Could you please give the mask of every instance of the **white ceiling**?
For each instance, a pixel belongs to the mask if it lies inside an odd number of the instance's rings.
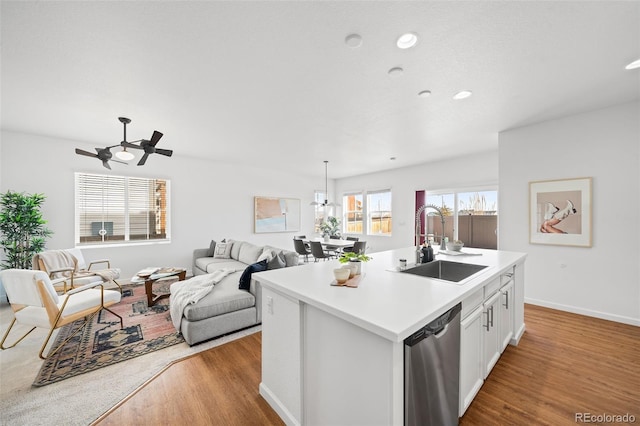
[[[515,127],[640,99],[640,70],[628,71],[623,67],[640,56],[640,1],[533,2],[329,1],[89,2],[1,1],[2,73],[2,129],[75,140],[101,148],[122,141],[122,126],[116,117],[129,116],[128,141],[151,137],[153,129],[165,133],[158,147],[172,149],[179,155],[286,169],[311,176],[324,176],[324,160],[329,160],[330,179],[422,163],[470,153],[497,149],[498,132]],[[398,35],[410,30],[421,37],[416,47],[402,52],[394,45]],[[348,48],[343,41],[351,32],[361,34],[364,43],[357,49]],[[452,101],[452,95],[463,88],[473,91],[471,99]],[[403,75],[393,78],[386,73],[393,67],[403,67]],[[421,90],[432,90],[428,99],[416,96]],[[73,161],[92,161],[68,152]]]

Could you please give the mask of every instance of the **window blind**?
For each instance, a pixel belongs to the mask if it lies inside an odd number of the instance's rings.
[[[137,242],[153,240],[165,240],[169,238],[168,223],[169,180],[76,173],[76,244],[104,244],[122,242]]]

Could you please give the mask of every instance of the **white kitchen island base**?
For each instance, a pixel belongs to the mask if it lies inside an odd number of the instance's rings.
[[[471,263],[486,263],[489,268],[463,285],[438,282],[426,278],[391,272],[386,269],[400,257],[408,257],[406,249],[372,255],[374,260],[366,264],[366,277],[358,288],[343,288],[330,286],[331,270],[339,264],[333,261],[312,265],[263,272],[254,275],[261,284],[263,293],[262,356],[262,379],[259,392],[287,424],[320,425],[402,425],[404,421],[404,339],[442,313],[464,299],[520,262],[524,262],[524,254],[486,251],[487,255],[474,258]],[[520,334],[524,324],[513,327]]]

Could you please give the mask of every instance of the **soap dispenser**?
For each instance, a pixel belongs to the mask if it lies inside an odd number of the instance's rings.
[[[433,258],[433,248],[431,248],[431,243],[430,243],[426,246],[422,246],[422,263],[432,262]]]
[[[431,246],[430,241],[427,246],[422,248],[422,263],[427,263],[433,261],[433,249]]]

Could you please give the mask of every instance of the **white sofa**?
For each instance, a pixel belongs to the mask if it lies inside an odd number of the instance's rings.
[[[196,303],[188,305],[184,310],[180,330],[187,343],[191,345],[211,339],[234,331],[261,323],[261,286],[251,278],[249,291],[239,289],[240,277],[248,266],[254,264],[265,250],[270,250],[278,256],[270,262],[268,268],[297,266],[299,262],[298,253],[269,246],[257,246],[247,242],[229,240],[226,244],[232,243],[229,258],[214,258],[216,243],[212,241],[211,246],[207,248],[195,249],[193,253],[193,272],[195,276],[210,273],[223,268],[232,268],[238,270],[225,277],[215,285],[212,291]]]

